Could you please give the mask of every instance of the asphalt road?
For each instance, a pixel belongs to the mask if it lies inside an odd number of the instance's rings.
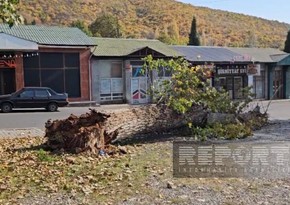
[[[47,112],[46,110],[42,109],[20,109],[14,110],[10,113],[1,113],[0,111],[0,129],[15,128],[37,128],[43,130],[45,130],[45,122],[50,119],[52,120],[59,119],[64,119],[68,117],[72,114],[79,116],[79,115],[84,114],[88,112],[90,107],[66,107],[62,108],[59,108],[58,112]],[[128,105],[105,105],[107,106],[93,107],[93,108],[101,111],[102,110],[113,110],[120,109],[128,107]]]
[[[43,130],[45,129],[45,122],[49,119],[55,120],[56,119],[62,119],[66,118],[72,113],[78,115],[85,113],[89,111],[87,107],[67,107],[65,108],[59,108],[59,112],[48,112],[45,110],[40,109],[28,110],[13,110],[13,112],[9,113],[0,113],[0,129],[11,128],[30,128],[34,127],[39,128]]]
[[[59,108],[59,112],[49,112],[40,109],[36,110],[15,110],[10,113],[0,113],[0,129],[13,128],[37,128],[45,131],[45,122],[49,119],[53,120],[58,119],[63,119],[67,118],[71,114],[80,115],[89,112],[89,107],[66,107],[64,108]],[[252,103],[251,107],[253,108],[257,103],[260,105],[262,113],[266,109],[269,104],[268,112],[271,120],[290,120],[290,100],[272,101],[269,105],[270,101],[260,101]],[[128,108],[130,105],[102,105],[99,107],[93,107],[99,110],[115,110],[119,109]]]

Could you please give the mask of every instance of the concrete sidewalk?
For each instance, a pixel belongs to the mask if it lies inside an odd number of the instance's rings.
[[[0,138],[7,138],[24,137],[37,137],[44,136],[45,132],[42,130],[38,128],[13,128],[9,129],[0,129]]]
[[[256,100],[252,102],[250,108],[254,108],[257,104],[260,106],[260,110],[263,114],[266,110],[269,115],[269,119],[272,120],[290,120],[290,99],[284,99],[280,100],[266,100],[268,101],[262,100]]]

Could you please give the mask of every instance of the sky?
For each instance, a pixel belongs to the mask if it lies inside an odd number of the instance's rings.
[[[281,22],[290,23],[290,0],[178,0],[178,1],[191,4],[195,6],[200,6],[229,11],[237,13],[240,13],[248,15],[260,17],[271,20],[276,20]]]

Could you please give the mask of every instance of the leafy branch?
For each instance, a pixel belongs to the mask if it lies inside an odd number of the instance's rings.
[[[16,7],[19,3],[19,0],[0,0],[0,20],[1,20],[5,23],[9,24],[9,26],[13,26],[14,24],[18,24],[23,22],[23,18],[19,15]]]

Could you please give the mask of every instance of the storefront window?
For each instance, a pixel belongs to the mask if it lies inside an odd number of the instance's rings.
[[[242,89],[248,85],[247,79],[248,77],[246,73],[246,66],[244,65],[219,65],[217,66],[216,67],[216,74],[214,82],[214,86],[219,90],[223,90],[227,91],[231,99],[239,99],[243,98],[243,94]]]
[[[260,99],[265,98],[265,72],[263,71],[262,70],[260,76],[254,76],[254,83],[253,88],[255,96],[255,98]]]
[[[142,61],[130,61],[130,63],[132,67],[132,77],[145,77],[147,74],[147,72],[144,72],[143,67],[144,62]]]
[[[112,62],[111,67],[111,77],[114,78],[122,78],[122,62]]]
[[[42,86],[49,87],[53,89],[58,92],[67,92],[69,97],[80,97],[80,66],[79,53],[39,53],[39,55],[32,55],[29,53],[25,53],[23,62],[24,66],[24,74],[25,86]]]

